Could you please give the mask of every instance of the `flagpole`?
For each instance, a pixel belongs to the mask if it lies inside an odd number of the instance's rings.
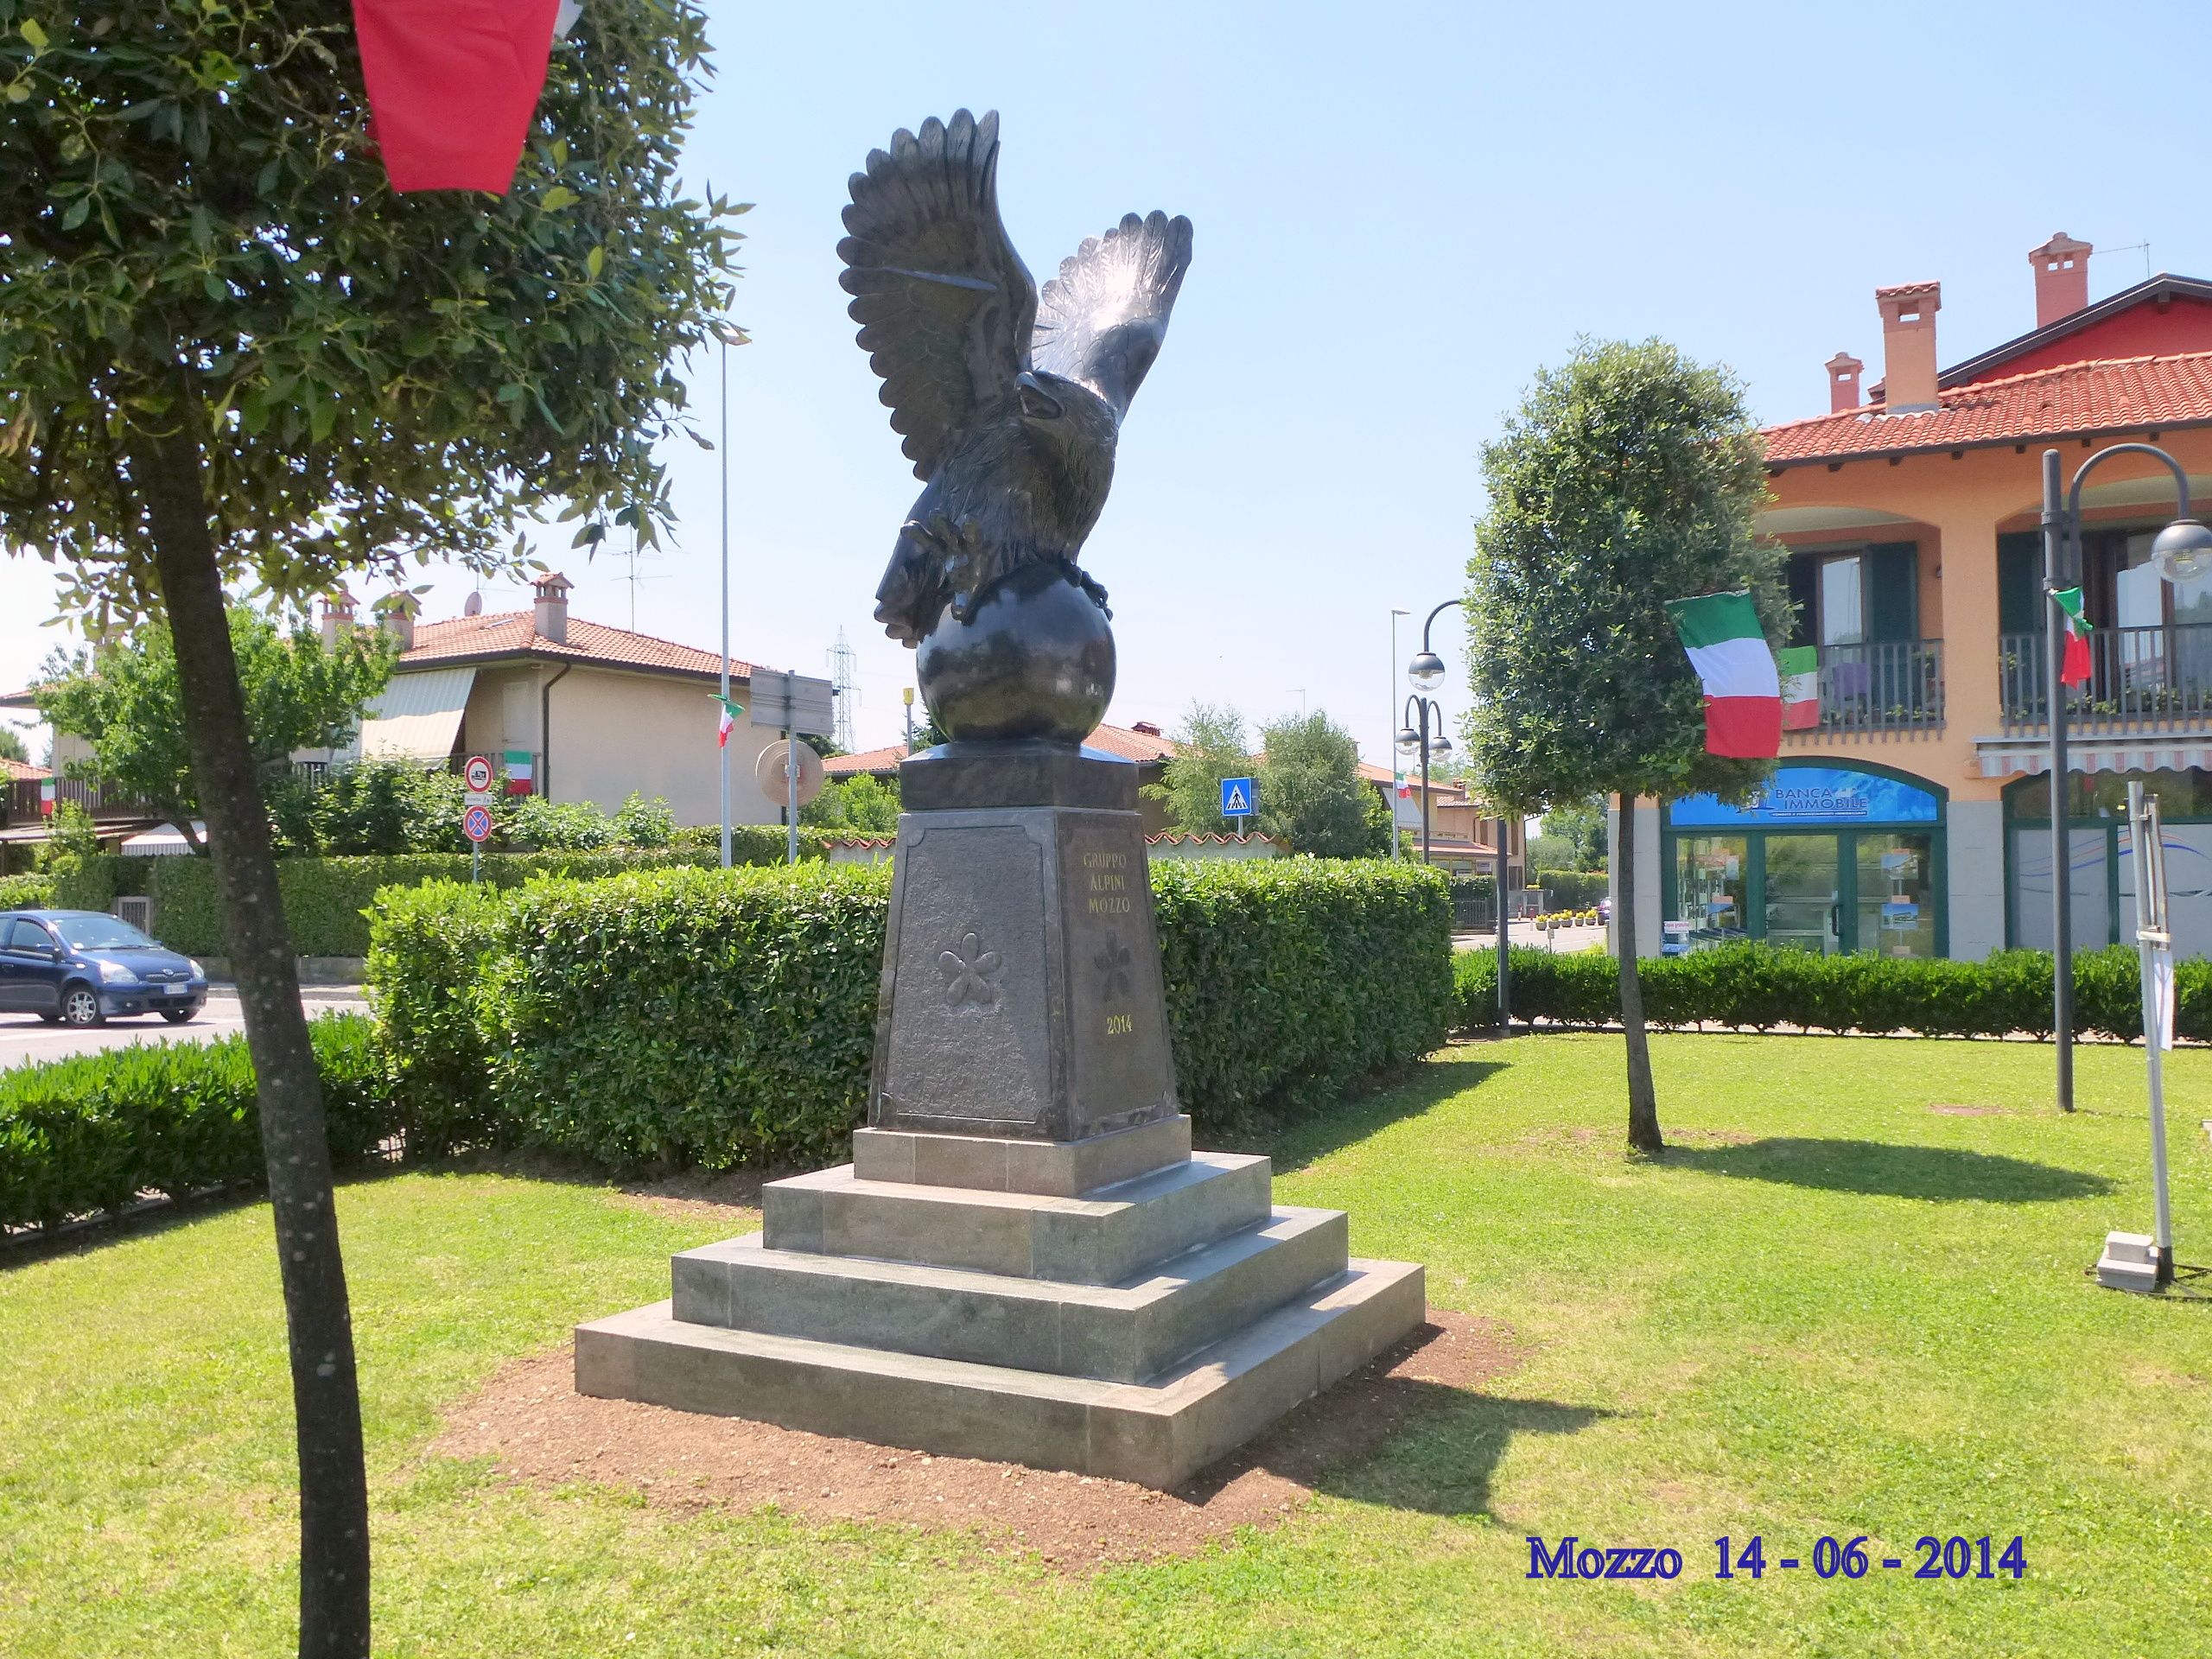
[[[2042,526],[2044,531],[2047,712],[2053,867],[2054,1027],[2056,1105],[2062,1113],[2074,1110],[2074,995],[2070,905],[2070,801],[2065,687],[2062,676],[2068,621],[2056,599],[2067,575],[2061,489],[2062,458],[2058,449],[2044,451]]]
[[[728,341],[727,334],[718,330],[721,365],[720,453],[721,506],[720,554],[721,611],[721,657],[720,694],[722,702],[722,718],[729,718],[730,679],[729,582]],[[728,747],[726,734],[718,746],[720,762],[720,864],[725,870],[732,866],[731,779]]]

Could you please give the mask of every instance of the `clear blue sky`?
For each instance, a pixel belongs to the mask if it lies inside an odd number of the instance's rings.
[[[1876,284],[1940,277],[1939,353],[1948,363],[2032,326],[2029,250],[2059,228],[2094,242],[2093,296],[2141,278],[2146,238],[2155,267],[2212,276],[2212,224],[2196,170],[2212,14],[2179,6],[2153,16],[2047,4],[1473,5],[749,6],[710,0],[720,60],[690,153],[698,176],[754,203],[735,314],[756,340],[732,355],[735,653],[818,673],[841,626],[860,654],[861,742],[894,739],[912,659],[871,624],[873,589],[915,490],[845,315],[834,251],[846,176],[894,129],[963,105],[1002,111],[1001,210],[1037,277],[1126,211],[1160,207],[1194,220],[1197,251],[1163,355],[1132,409],[1113,495],[1084,561],[1113,593],[1122,673],[1110,720],[1175,722],[1192,699],[1232,702],[1255,720],[1324,707],[1379,759],[1402,683],[1388,663],[1389,607],[1421,612],[1459,592],[1482,494],[1477,452],[1539,365],[1562,358],[1578,336],[1663,336],[1741,373],[1762,421],[1824,410],[1823,360],[1840,346],[1880,367]],[[706,647],[715,642],[716,458],[683,442],[673,448],[677,544],[642,563],[636,626]],[[50,587],[38,567],[0,559],[0,680],[20,684],[50,646]],[[570,556],[555,537],[545,555],[578,581],[577,613],[626,626],[626,561]],[[691,378],[710,434],[717,391],[711,359]],[[428,613],[452,614],[467,584],[448,579]],[[1454,630],[1450,709],[1465,707]],[[2138,131],[2140,162],[2114,168]]]

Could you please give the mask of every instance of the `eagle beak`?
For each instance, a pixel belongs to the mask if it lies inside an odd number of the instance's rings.
[[[1058,418],[1063,412],[1061,404],[1045,388],[1040,379],[1032,372],[1025,371],[1018,374],[1016,382],[1020,404],[1025,415],[1039,419]]]

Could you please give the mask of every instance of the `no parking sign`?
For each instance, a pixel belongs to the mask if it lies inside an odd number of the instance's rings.
[[[489,839],[493,832],[493,817],[489,808],[480,804],[471,804],[465,810],[462,823],[464,833],[472,842],[481,843]]]

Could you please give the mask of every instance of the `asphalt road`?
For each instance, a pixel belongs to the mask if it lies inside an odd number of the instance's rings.
[[[99,1027],[75,1029],[43,1023],[35,1014],[0,1014],[0,1068],[118,1047],[136,1042],[203,1041],[243,1031],[242,1012],[235,991],[226,987],[213,987],[198,1018],[176,1026],[154,1015],[118,1019]],[[365,1004],[357,987],[315,987],[303,989],[302,1001],[309,1015],[326,1011],[365,1011]]]

